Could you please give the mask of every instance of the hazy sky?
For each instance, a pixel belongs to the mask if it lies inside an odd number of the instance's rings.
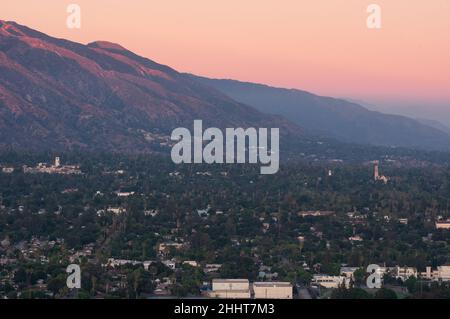
[[[36,28],[51,35],[85,43],[97,40],[107,40],[119,43],[131,50],[181,71],[219,78],[229,78],[303,89],[319,94],[359,99],[384,105],[419,107],[433,114],[447,114],[450,122],[450,0],[257,0],[20,0],[8,1],[2,0],[0,19],[11,20]],[[367,6],[372,3],[380,4],[382,11],[382,29],[367,29]],[[66,8],[69,3],[80,4],[82,21],[81,29],[68,29]]]

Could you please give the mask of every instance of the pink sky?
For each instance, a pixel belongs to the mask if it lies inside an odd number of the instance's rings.
[[[319,94],[373,101],[418,104],[427,102],[429,106],[450,107],[450,0],[308,0],[127,0],[15,0],[2,2],[0,19],[16,21],[54,36],[85,43],[97,40],[107,40],[119,43],[137,53],[181,71],[219,78],[229,78],[303,89]],[[78,30],[66,28],[66,6],[71,3],[80,4],[82,11],[82,28]],[[382,30],[366,28],[366,8],[373,2],[382,7]]]

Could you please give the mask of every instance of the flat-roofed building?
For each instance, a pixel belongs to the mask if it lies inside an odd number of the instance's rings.
[[[432,270],[432,268],[430,267],[426,267],[426,272],[421,273],[421,277],[427,279],[435,281],[450,281],[450,265],[445,265],[441,266],[438,266],[436,270]]]
[[[443,221],[441,222],[436,222],[436,229],[450,229],[450,221]]]
[[[163,242],[158,245],[158,253],[162,254],[166,254],[170,252],[171,248],[178,250],[182,249],[184,246],[184,244],[183,243],[171,242]]]
[[[254,282],[253,285],[254,299],[293,299],[293,287],[291,283],[287,282]]]
[[[299,213],[298,211],[298,216],[303,217],[307,217],[309,216],[316,217],[331,216],[335,214],[335,212],[333,211],[300,211]]]
[[[249,290],[249,280],[247,279],[213,279],[212,282],[212,289],[215,290]]]
[[[311,284],[317,286],[321,286],[325,288],[338,288],[343,285],[344,285],[348,288],[350,285],[351,279],[344,276],[340,276],[320,275],[314,275]]]
[[[206,264],[203,270],[206,273],[217,273],[220,269],[222,266],[222,264]]]
[[[223,290],[219,291],[212,291],[209,293],[209,297],[213,298],[228,299],[250,299],[250,290]]]
[[[450,265],[447,265],[443,266],[439,266],[438,269],[439,275],[439,279],[443,281],[450,281]]]
[[[248,279],[212,279],[212,290],[209,294],[209,296],[214,298],[235,299],[250,299],[250,285]]]

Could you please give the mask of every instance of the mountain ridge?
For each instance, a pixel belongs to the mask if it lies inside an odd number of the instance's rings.
[[[85,45],[63,39],[58,39],[16,23],[1,21],[0,26],[0,146],[39,148],[102,148],[132,151],[150,149],[144,132],[154,132],[168,134],[176,127],[191,127],[194,119],[202,119],[206,125],[218,127],[280,127],[284,133],[298,135],[302,129],[278,116],[266,115],[248,106],[233,100],[219,91],[192,80],[171,68],[135,54],[120,45],[105,41],[97,41]]]
[[[95,41],[86,45],[54,37],[19,24],[0,20],[0,147],[51,148],[103,148],[121,151],[151,150],[147,137],[148,133],[169,134],[174,127],[191,127],[194,119],[203,119],[205,126],[226,127],[280,127],[282,135],[291,135],[294,139],[313,135],[334,139],[347,143],[351,143],[450,151],[450,135],[438,129],[406,117],[371,111],[358,104],[341,99],[321,96],[301,90],[277,88],[257,83],[212,79],[181,73],[170,67],[138,55],[118,44],[107,41]]]
[[[321,136],[333,138],[345,142],[394,147],[405,147],[429,150],[450,150],[450,135],[436,128],[405,116],[387,114],[370,110],[356,103],[337,98],[322,96],[298,89],[290,89],[274,87],[268,85],[228,79],[216,79],[198,76],[191,74],[185,74],[189,77],[216,89],[240,102],[254,107],[264,113],[280,115],[299,125],[308,132]]]

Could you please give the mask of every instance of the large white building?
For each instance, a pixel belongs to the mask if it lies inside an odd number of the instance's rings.
[[[450,221],[438,221],[440,222],[436,222],[436,229],[450,229]]]
[[[248,279],[212,279],[212,290],[208,295],[213,298],[238,299],[250,299],[250,285]]]
[[[426,267],[426,272],[422,272],[421,275],[422,278],[431,280],[436,281],[450,281],[450,265],[445,265],[443,266],[438,266],[436,270],[432,270],[432,268],[430,267]]]
[[[293,286],[288,282],[254,282],[253,285],[254,299],[293,299]]]
[[[293,287],[291,283],[287,282],[257,282],[250,284],[248,279],[212,279],[212,290],[208,293],[209,297],[215,298],[232,299],[249,299],[253,295],[255,299],[293,299]]]
[[[326,288],[338,288],[344,284],[347,288],[350,286],[351,279],[344,276],[335,276],[325,275],[321,274],[323,275],[314,275],[312,280],[311,283],[313,285],[320,286]]]
[[[29,167],[25,165],[23,167],[23,172],[26,173],[32,173],[32,174],[36,173],[59,174],[69,175],[72,174],[82,174],[82,173],[79,166],[77,165],[61,165],[60,157],[56,157],[53,165],[49,165],[45,163],[38,163],[38,165],[34,167]]]

